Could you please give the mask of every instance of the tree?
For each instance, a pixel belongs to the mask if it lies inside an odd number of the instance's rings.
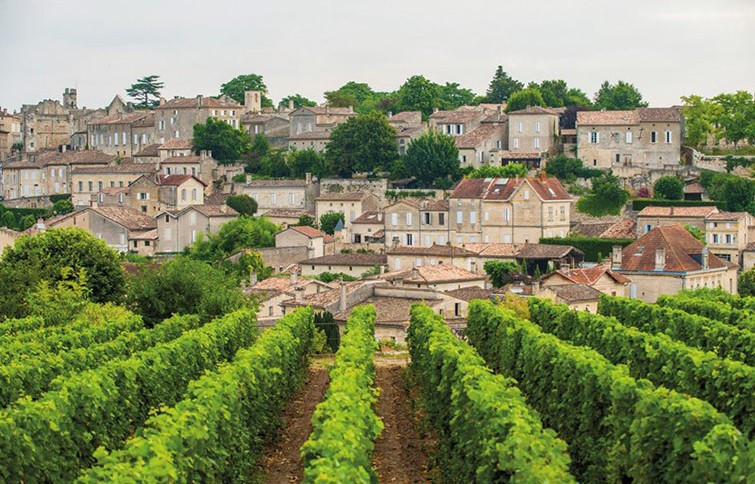
[[[476,102],[477,96],[469,89],[463,88],[457,83],[447,83],[440,87],[440,109],[449,110],[453,110],[461,106],[479,104],[479,102]]]
[[[454,180],[458,178],[460,166],[458,151],[453,136],[430,130],[410,141],[403,160],[406,171],[416,177],[421,187],[431,187],[436,180],[444,178]]]
[[[706,244],[706,240],[705,235],[702,231],[702,230],[695,226],[691,225],[685,225],[684,228],[700,242],[703,244]]]
[[[340,220],[342,224],[345,219],[343,213],[339,212],[327,212],[320,217],[320,230],[325,233],[330,235],[334,235],[334,229]]]
[[[316,106],[318,103],[298,94],[294,94],[283,98],[278,105],[281,106],[288,107],[292,101],[294,109],[307,106],[312,107]]]
[[[609,81],[604,81],[597,93],[595,95],[595,107],[598,109],[615,110],[632,110],[639,107],[647,107],[648,103],[644,101],[641,93],[634,85],[620,80],[614,85],[610,84]]]
[[[244,75],[240,75],[221,85],[220,93],[233,99],[240,104],[245,104],[245,91],[259,91],[261,94],[261,107],[268,107],[272,108],[274,106],[272,100],[267,97],[267,87],[264,82],[262,76],[257,74],[248,74]]]
[[[160,95],[160,90],[164,87],[164,83],[158,80],[160,76],[156,75],[149,75],[137,80],[138,81],[125,90],[128,96],[133,98],[139,102],[134,105],[137,109],[151,109],[158,104]]]
[[[354,81],[350,81],[335,91],[328,91],[323,94],[328,104],[335,107],[347,107],[352,106],[357,113],[361,114],[365,114],[375,109],[375,102],[376,94],[370,86],[366,83],[361,83]]]
[[[752,180],[725,173],[716,173],[709,184],[703,183],[706,188],[711,199],[726,202],[726,211],[736,212],[747,211],[751,213],[755,212],[755,184]],[[704,179],[701,175],[701,183]]]
[[[334,172],[343,177],[349,177],[356,172],[372,172],[390,168],[393,161],[398,158],[397,148],[395,138],[396,131],[388,122],[386,117],[380,111],[350,118],[347,122],[340,125],[332,131],[325,156],[326,160],[332,168]]]
[[[31,214],[27,214],[22,217],[19,223],[18,227],[19,231],[23,231],[33,226],[36,222],[36,220],[35,216]]]
[[[73,321],[89,304],[89,297],[90,291],[86,285],[86,275],[84,269],[80,269],[75,275],[70,267],[63,267],[61,271],[60,280],[54,285],[45,279],[39,282],[36,289],[28,294],[27,299],[30,315],[42,317],[48,326],[59,326]]]
[[[577,88],[572,88],[568,90],[566,106],[576,106],[586,108],[593,106],[591,101],[585,92]]]
[[[195,124],[193,131],[193,141],[194,147],[197,152],[201,150],[211,150],[214,159],[218,160],[220,164],[229,164],[238,161],[242,154],[249,151],[251,147],[251,138],[247,132],[235,128],[226,122],[210,116],[204,124]]]
[[[668,200],[682,200],[684,196],[684,182],[679,178],[675,176],[662,176],[655,182],[653,190],[653,196],[655,199]]]
[[[255,135],[253,142],[249,151],[241,155],[240,159],[245,165],[245,173],[253,173],[258,171],[260,167],[260,163],[262,158],[269,153],[271,149],[271,145],[267,137],[262,132]]]
[[[64,214],[72,212],[74,208],[73,204],[70,199],[62,199],[57,201],[53,205],[53,213],[58,214]]]
[[[306,226],[315,227],[315,219],[309,215],[305,214],[302,214],[299,218],[297,222],[294,226]]]
[[[0,225],[8,228],[12,228],[16,227],[17,222],[16,217],[14,213],[10,211],[5,211],[0,218]]]
[[[260,164],[260,173],[265,176],[275,178],[286,178],[291,176],[291,171],[286,159],[286,154],[278,149],[270,152],[261,159]]]
[[[521,267],[516,262],[510,261],[488,261],[484,263],[483,267],[487,275],[489,276],[494,287],[499,288],[507,284],[513,280],[513,276],[521,273]]]
[[[257,217],[241,216],[222,225],[217,233],[208,235],[207,239],[199,239],[185,251],[186,255],[194,259],[210,262],[217,262],[244,249],[275,247],[275,236],[280,230],[278,226],[265,217]]]
[[[484,165],[474,170],[466,176],[468,178],[505,178],[526,177],[528,172],[527,168],[522,163],[510,163],[502,166],[498,166]]]
[[[511,112],[523,109],[529,106],[545,106],[545,102],[541,93],[536,89],[529,88],[513,93],[510,97],[506,107],[506,112]]]
[[[609,171],[592,180],[592,188],[588,194],[579,199],[577,206],[578,211],[594,216],[615,215],[619,215],[627,202],[630,194],[620,186],[617,177]]]
[[[738,292],[740,296],[744,297],[751,296],[755,296],[755,267],[741,273],[738,278]]]
[[[257,212],[258,206],[257,202],[251,197],[245,194],[230,195],[226,200],[226,205],[240,213],[238,214],[252,216]]]
[[[681,112],[684,118],[685,143],[693,147],[703,147],[706,143],[710,134],[718,137],[719,133],[717,126],[718,122],[724,111],[721,105],[709,99],[705,99],[698,95],[689,95],[681,98],[684,103]]]
[[[288,164],[290,168],[292,176],[296,178],[302,178],[306,176],[306,173],[311,173],[319,178],[326,176],[331,174],[326,162],[323,154],[310,148],[305,150],[288,152]]]
[[[738,91],[733,94],[720,94],[714,97],[713,101],[720,106],[719,114],[717,118],[717,122],[721,127],[721,135],[730,142],[734,143],[735,148],[740,141],[744,140],[755,141],[755,100],[751,92],[743,91]]]
[[[16,240],[15,245],[7,247],[0,258],[0,314],[6,317],[21,317],[29,313],[26,296],[30,290],[37,288],[40,282],[47,281],[52,287],[62,280],[65,268],[70,268],[70,274],[78,274],[83,270],[86,276],[86,286],[90,293],[91,300],[99,303],[120,301],[125,288],[125,275],[120,265],[117,253],[108,247],[106,243],[80,228],[62,228],[50,229],[43,233],[29,237],[22,237]]]
[[[328,311],[321,313],[315,313],[314,320],[315,327],[324,332],[326,336],[326,341],[330,351],[333,353],[337,352],[340,345],[340,333],[338,324],[335,321],[333,315]]]
[[[425,120],[436,108],[440,108],[442,103],[442,87],[420,75],[415,75],[406,80],[400,87],[396,93],[398,111],[421,111]]]
[[[524,85],[519,81],[514,79],[507,74],[499,64],[486,92],[485,102],[499,104],[508,101],[512,94],[523,89]]]
[[[127,301],[132,310],[142,315],[146,324],[152,326],[174,314],[198,314],[205,322],[248,305],[236,280],[228,278],[224,272],[214,268],[207,263],[179,256],[157,267],[148,267],[129,279]]]
[[[577,178],[579,173],[583,167],[583,163],[580,159],[568,157],[562,154],[561,154],[548,161],[545,170],[547,175],[558,178],[559,180],[572,181]]]

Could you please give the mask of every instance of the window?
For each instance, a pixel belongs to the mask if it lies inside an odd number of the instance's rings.
[[[503,237],[503,242],[506,243],[511,243],[511,236],[509,234],[505,234]]]
[[[295,193],[290,193],[289,196],[289,205],[295,205],[296,200],[296,196]]]
[[[351,210],[350,213],[349,220],[350,222],[354,220],[356,217],[356,215],[355,210]]]
[[[668,145],[669,144],[672,142],[672,136],[671,131],[666,131],[665,134],[665,141]]]
[[[533,145],[535,149],[539,149],[540,147],[540,140],[539,138],[535,138],[533,141]]]
[[[471,210],[469,215],[470,223],[471,224],[473,225],[476,224],[476,212],[472,211]]]
[[[651,134],[651,143],[656,143],[657,141],[657,133],[656,131],[652,131]]]
[[[191,210],[189,217],[189,224],[192,225],[196,225],[196,212],[192,211]]]
[[[80,181],[78,183],[78,190],[79,192],[83,192],[83,183],[84,182]]]
[[[458,224],[462,224],[463,222],[463,212],[459,211],[457,211],[456,216],[456,223]]]
[[[625,134],[625,141],[627,144],[631,144],[633,139],[633,135],[631,131],[627,131]]]
[[[170,120],[170,124],[173,125],[175,124],[175,117],[171,117]]]
[[[412,214],[413,213],[409,212],[407,213],[406,214],[406,225],[408,226],[412,226]]]
[[[174,135],[175,138],[179,138],[179,131],[177,130],[175,130]]]
[[[489,221],[489,213],[490,212],[486,211],[484,213],[484,219],[486,222]]]
[[[91,192],[93,191],[93,183],[94,182],[90,181],[88,183],[88,191]]]
[[[123,193],[119,193],[118,196],[118,202],[122,204],[123,202],[124,204],[124,195]]]
[[[652,231],[652,224],[645,224],[644,231],[644,233],[648,233],[651,229]]]
[[[507,223],[510,219],[510,211],[508,207],[505,207],[503,211],[504,219]]]
[[[192,201],[196,201],[197,199],[197,189],[195,188],[193,189],[192,190]]]
[[[445,225],[445,213],[439,213],[438,216],[438,222],[441,226]]]
[[[273,193],[271,196],[271,204],[273,205],[277,205],[277,194]]]
[[[256,201],[258,201],[259,195],[258,197],[258,193],[252,193],[252,198]]]
[[[400,258],[396,258],[395,260],[394,267],[395,270],[400,270],[401,268],[401,260]]]
[[[560,209],[560,219],[561,221],[565,221],[566,210],[564,206],[561,206]]]
[[[719,234],[712,234],[712,243],[719,243]]]
[[[522,122],[518,122],[517,125],[517,131],[518,133],[522,133],[523,131],[523,124]]]
[[[591,144],[595,144],[599,143],[599,133],[595,131],[593,131],[589,133],[589,143]]]
[[[182,189],[181,192],[181,199],[182,201],[186,201],[187,197],[187,191],[186,189]]]
[[[413,244],[413,234],[406,234],[406,245],[408,246],[412,246]]]
[[[104,182],[100,181],[98,183],[98,190],[102,190],[103,188],[103,183]]]
[[[138,192],[137,195],[137,199],[140,200],[149,200],[149,193],[147,192]]]
[[[553,207],[548,207],[548,221],[551,222],[553,221]]]
[[[396,213],[392,213],[391,216],[391,225],[393,226],[397,226],[398,224],[398,214]]]
[[[540,133],[541,131],[541,122],[536,122],[535,125],[535,131],[536,133]]]
[[[138,134],[134,134],[133,137],[133,144],[136,145],[137,145],[139,141],[139,137]]]
[[[98,199],[99,203],[104,203],[104,195],[105,194],[101,193],[98,195]]]
[[[431,225],[431,213],[426,212],[424,213],[423,214],[423,224],[426,225]]]
[[[461,236],[457,236],[456,239],[456,243],[459,244],[463,243],[463,237]]]
[[[118,133],[115,133],[114,140],[114,146],[118,146]],[[112,136],[109,136],[109,140],[113,138]],[[109,143],[110,145],[110,142]]]
[[[127,143],[127,137],[126,132],[122,132],[122,144],[125,146]]]
[[[477,241],[476,236],[470,236],[470,243],[476,243]]]
[[[525,189],[523,194],[524,200],[529,200],[529,190],[527,189]]]
[[[513,141],[513,147],[514,149],[518,149],[519,147],[519,140],[518,138],[514,138]]]
[[[164,230],[164,239],[167,240],[171,240],[171,236],[172,236],[171,232],[171,228],[167,227]],[[167,219],[167,216],[166,217]]]
[[[462,135],[463,133],[463,125],[461,124],[457,124],[456,127],[456,131],[457,135]]]
[[[438,238],[438,244],[441,245],[445,245],[446,241],[445,240],[445,236],[441,235]]]
[[[428,247],[431,245],[430,235],[425,235],[424,238],[424,245]]]
[[[415,266],[417,267],[421,267],[422,265],[422,259],[420,258],[416,258],[415,261]]]
[[[725,237],[725,243],[728,244],[732,244],[732,235],[730,234],[726,234]]]

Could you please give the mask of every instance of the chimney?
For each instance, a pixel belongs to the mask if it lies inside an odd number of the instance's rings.
[[[392,111],[389,111],[388,114],[388,118],[392,118],[393,116],[393,115]]]
[[[290,281],[292,285],[296,285],[298,281],[298,275],[296,271],[295,270],[291,272],[290,277]]]
[[[378,212],[377,215],[377,219],[378,223],[382,223],[383,221],[383,212]]]
[[[660,247],[655,250],[655,266],[654,271],[663,271],[665,267],[665,248]]]
[[[294,298],[295,302],[299,304],[303,304],[304,300],[304,287],[295,287],[294,290]]]
[[[433,108],[433,113],[436,113],[440,110],[436,107]]]
[[[307,172],[306,174],[305,172],[305,181],[306,185],[310,185],[312,182],[312,174],[311,172]]]
[[[202,106],[202,102],[203,96],[201,95],[197,95],[196,100],[196,107],[199,108]]]
[[[379,266],[380,274],[381,275],[385,274],[385,265],[380,264],[382,265]]]
[[[615,270],[620,270],[622,266],[622,247],[619,245],[614,245],[612,248],[612,262],[611,267]]]
[[[532,295],[534,296],[540,293],[540,281],[538,280],[536,280],[532,282]]]
[[[355,112],[353,110],[353,106],[349,106],[348,108],[348,112],[351,113]]]
[[[707,247],[703,247],[702,252],[702,265],[703,269],[708,269],[709,267],[709,254],[708,249]]]
[[[325,110],[326,114],[329,114],[329,106],[327,103],[325,106]]]
[[[347,310],[347,305],[346,296],[347,298],[346,290],[346,286],[343,280],[342,276],[339,280],[340,297],[339,300],[339,311],[343,312]]]
[[[164,105],[166,102],[165,98],[161,96],[159,99],[159,105]]]
[[[291,111],[295,110],[294,109],[294,102],[291,98],[288,103],[288,109]]]
[[[546,180],[546,175],[544,171],[541,171],[540,174],[540,178],[541,182],[545,182]]]
[[[252,175],[250,174],[246,174],[246,184],[250,184],[252,180]]]

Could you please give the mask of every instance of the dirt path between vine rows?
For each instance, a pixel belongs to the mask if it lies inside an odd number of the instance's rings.
[[[375,411],[383,421],[384,429],[376,441],[373,457],[373,464],[378,474],[380,483],[418,483],[427,482],[427,466],[428,462],[424,444],[417,433],[411,407],[404,382],[407,362],[405,359],[385,359],[376,357],[376,384],[381,390]]]
[[[276,484],[301,482],[303,478],[304,468],[300,453],[300,448],[309,437],[312,430],[311,419],[317,404],[322,401],[329,382],[328,371],[323,365],[315,361],[309,369],[307,376],[302,388],[282,412],[282,423],[277,440],[268,447],[260,461],[262,482]]]

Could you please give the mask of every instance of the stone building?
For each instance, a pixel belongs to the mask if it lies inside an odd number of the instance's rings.
[[[242,116],[241,121],[242,129],[250,134],[253,140],[257,134],[264,134],[273,147],[280,148],[288,148],[288,143],[290,131],[290,121],[288,113],[253,113]]]
[[[638,213],[636,226],[637,232],[636,237],[639,237],[647,233],[656,227],[680,224],[686,226],[692,226],[704,232],[706,228],[705,221],[708,217],[721,211],[715,206],[698,206],[688,207],[684,206],[674,207],[650,206],[645,207]]]
[[[167,210],[160,213],[155,217],[157,225],[157,232],[159,239],[157,252],[167,254],[180,252],[195,242],[200,234],[204,236],[215,233],[226,223],[238,217],[239,213],[226,205],[191,205],[181,210]]]
[[[351,229],[351,222],[364,212],[369,211],[377,211],[379,203],[378,199],[375,195],[365,192],[330,192],[320,195],[316,200],[316,219],[318,223],[322,215],[329,212],[342,213],[344,216],[344,226]]]
[[[288,149],[292,151],[300,151],[310,149],[320,153],[324,153],[330,140],[331,131],[322,130],[322,131],[303,132],[296,134],[291,134],[288,139]]]
[[[131,113],[119,113],[94,120],[87,125],[87,136],[90,148],[99,150],[105,153],[125,157],[131,157],[145,147],[154,143],[155,121],[155,113],[151,111],[138,111]]]
[[[250,176],[244,184],[234,183],[232,190],[238,193],[249,195],[258,203],[258,214],[264,214],[270,211],[284,210],[289,211],[299,211],[300,215],[307,214],[315,211],[315,201],[320,192],[320,183],[312,178],[310,173],[304,179],[280,180],[253,180]],[[292,212],[290,216],[296,216]]]
[[[543,158],[547,155],[554,155],[559,149],[559,112],[553,109],[536,106],[528,106],[527,108],[508,113],[508,149],[498,153],[497,157],[502,164],[517,162],[522,163],[531,168],[539,168]]]
[[[682,118],[677,108],[638,108],[632,111],[581,111],[577,113],[577,155],[587,166],[607,169],[618,166],[662,169],[666,166],[678,166],[681,159],[682,133]]]
[[[331,273],[343,273],[358,278],[362,276],[365,272],[372,270],[376,267],[385,267],[387,263],[387,256],[383,254],[359,253],[337,253],[299,261],[302,275],[311,276],[319,275],[326,272]]]
[[[334,239],[329,235],[324,233],[317,229],[307,226],[291,226],[278,233],[275,237],[275,248],[298,247],[306,247],[308,251],[307,254],[307,259],[315,258],[335,253],[335,248]]]
[[[155,107],[155,141],[162,144],[170,139],[179,138],[191,138],[193,134],[193,128],[195,124],[205,123],[208,118],[212,117],[226,122],[235,128],[241,128],[240,121],[244,107],[229,97],[222,95],[218,98],[208,97],[199,95],[194,98],[177,97],[168,101],[161,99],[159,105]]]
[[[443,245],[450,241],[450,225],[448,220],[449,200],[428,200],[402,199],[384,208],[385,217],[385,243],[389,246],[411,246],[420,245],[428,247],[434,244]]]
[[[610,296],[629,297],[629,286],[631,282],[629,278],[614,271],[607,266],[600,264],[590,268],[562,269],[552,272],[542,277],[540,281],[541,287],[584,284]]]
[[[56,150],[61,146],[70,144],[72,117],[68,108],[63,106],[58,100],[42,100],[37,105],[23,105],[19,114],[21,118],[23,150],[28,153],[48,149]]]
[[[149,163],[135,163],[130,159],[125,159],[119,164],[112,164],[105,166],[77,166],[72,169],[71,184],[72,202],[77,207],[85,207],[90,203],[92,195],[108,187],[128,187],[130,183],[143,175],[152,175],[157,173],[157,165]]]
[[[205,201],[205,190],[208,186],[198,178],[191,175],[157,175],[152,174],[148,175],[141,175],[129,184],[128,205],[152,217],[166,210],[181,210],[190,205],[203,205]]]
[[[12,156],[15,151],[19,151],[21,140],[21,132],[22,118],[14,114],[8,113],[7,109],[0,109],[0,161],[3,161]]]
[[[319,131],[331,131],[337,126],[347,121],[349,118],[357,116],[352,107],[333,107],[327,106],[307,107],[302,107],[289,113],[290,127],[289,137],[292,137],[304,133]]]

